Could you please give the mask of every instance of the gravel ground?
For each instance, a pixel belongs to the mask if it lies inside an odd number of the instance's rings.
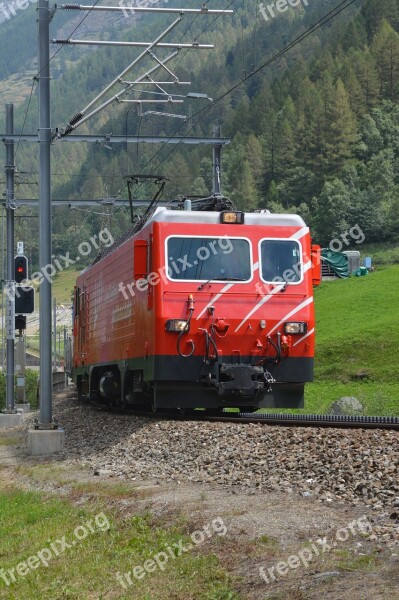
[[[80,404],[72,397],[55,403],[54,415],[65,429],[67,449],[63,460],[70,464],[79,461],[89,465],[95,474],[137,481],[141,480],[181,484],[190,482],[233,486],[238,493],[240,486],[252,494],[274,492],[299,495],[319,502],[366,507],[375,520],[374,534],[379,541],[387,542],[391,548],[399,544],[399,432],[382,430],[350,430],[319,428],[291,428],[253,424],[208,423],[160,420],[107,413]]]

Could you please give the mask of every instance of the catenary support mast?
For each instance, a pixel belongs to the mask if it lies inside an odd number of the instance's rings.
[[[39,83],[39,260],[41,268],[51,264],[51,228],[52,224],[51,211],[50,145],[51,141],[50,114],[50,77],[49,44],[50,9],[48,0],[39,0],[38,7],[38,74],[37,78]],[[52,306],[51,302],[52,288],[51,283],[48,279],[44,278],[40,286],[40,415],[39,426],[45,428],[52,427],[52,369],[51,326]]]
[[[15,412],[14,386],[15,320],[15,285],[14,262],[14,212],[15,208],[14,197],[14,181],[15,175],[14,152],[14,142],[9,140],[6,144],[6,182],[7,186],[6,195],[6,229],[7,233],[6,266],[6,277],[7,281],[6,292],[7,292],[6,299],[6,409],[10,414]],[[7,133],[14,134],[14,106],[11,104],[6,104],[6,125]]]

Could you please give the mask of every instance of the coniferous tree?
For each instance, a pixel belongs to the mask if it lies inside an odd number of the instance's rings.
[[[326,117],[326,145],[325,143],[326,153],[325,157],[327,168],[329,173],[337,172],[343,165],[346,160],[351,157],[354,144],[358,141],[357,124],[353,113],[350,107],[349,99],[342,80],[338,80],[335,88],[335,92],[331,100]]]
[[[380,84],[380,93],[382,97],[394,100],[399,97],[399,36],[392,28],[385,19],[381,23],[380,27],[374,38],[372,46],[372,51],[376,61]]]

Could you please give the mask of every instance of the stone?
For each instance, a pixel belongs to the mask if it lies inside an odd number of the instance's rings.
[[[333,572],[328,572],[320,573],[313,575],[312,579],[319,579],[323,578],[339,576],[340,574],[339,572],[335,572],[331,571]]]
[[[330,409],[329,414],[339,416],[352,416],[363,415],[364,407],[356,397],[342,397],[331,405]]]

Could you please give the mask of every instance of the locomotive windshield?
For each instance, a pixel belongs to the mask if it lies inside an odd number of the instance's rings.
[[[240,281],[249,281],[252,277],[250,244],[247,239],[221,237],[217,238],[209,237],[181,237],[174,236],[167,239],[167,253],[168,275],[172,280],[225,281],[229,280]]]
[[[288,283],[300,283],[302,275],[300,244],[296,241],[286,240],[266,239],[261,242],[261,268],[262,278],[265,282],[270,283],[278,281],[284,281]]]

